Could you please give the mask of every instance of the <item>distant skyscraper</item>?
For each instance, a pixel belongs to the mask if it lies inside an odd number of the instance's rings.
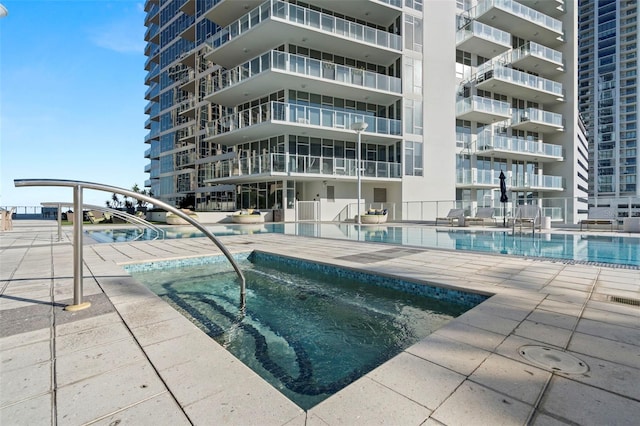
[[[638,87],[638,25],[637,0],[579,0],[579,69],[579,108],[588,131],[590,156],[589,173],[589,194],[593,201],[598,198],[598,204],[608,204],[618,208],[618,215],[640,213],[640,187],[638,183],[638,108],[640,103]],[[628,205],[629,197],[634,197],[636,206]]]

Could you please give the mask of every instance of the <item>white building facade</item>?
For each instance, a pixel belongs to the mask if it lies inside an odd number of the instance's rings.
[[[206,211],[243,208],[276,209],[284,220],[352,220],[361,188],[361,208],[388,208],[394,219],[430,220],[454,207],[464,207],[471,216],[477,207],[492,206],[501,214],[498,175],[504,171],[511,194],[510,207],[524,203],[539,203],[552,218],[573,222],[580,208],[582,164],[579,160],[576,53],[576,5],[571,1],[483,0],[479,2],[403,0],[242,0],[147,1],[147,91],[149,180],[145,183],[161,200]],[[354,122],[368,125],[360,134],[353,130]]]

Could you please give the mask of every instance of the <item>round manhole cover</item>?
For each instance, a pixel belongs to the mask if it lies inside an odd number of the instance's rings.
[[[521,356],[528,360],[545,368],[564,373],[573,374],[581,374],[586,373],[589,369],[588,365],[583,361],[567,353],[550,347],[530,345],[526,345],[519,348],[519,352]]]

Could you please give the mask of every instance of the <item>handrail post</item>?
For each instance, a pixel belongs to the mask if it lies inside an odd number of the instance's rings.
[[[61,225],[62,219],[62,215],[61,208],[62,208],[61,204],[58,204],[57,209],[57,231],[58,241],[59,243],[62,239],[62,223]]]
[[[73,265],[74,287],[73,305],[66,306],[64,310],[71,311],[76,311],[86,309],[91,305],[90,302],[83,303],[83,224],[83,189],[81,185],[75,185],[73,188],[74,210],[73,215],[74,219],[73,230]]]

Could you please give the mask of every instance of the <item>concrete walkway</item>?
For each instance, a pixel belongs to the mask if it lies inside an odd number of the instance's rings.
[[[640,271],[428,249],[390,250],[388,245],[266,234],[220,237],[232,253],[255,249],[358,269],[418,279],[450,287],[495,294],[490,299],[461,316],[333,396],[305,412],[242,364],[176,311],[129,276],[120,265],[132,262],[220,254],[210,241],[202,238],[145,242],[85,245],[84,295],[93,304],[89,309],[73,313],[62,310],[73,298],[71,228],[65,229],[64,241],[58,242],[54,221],[14,221],[14,230],[0,234],[0,425],[154,424],[305,425],[500,425],[538,424],[633,425],[640,420],[640,307],[632,304],[640,299]],[[528,345],[541,346],[575,356],[590,369],[586,373],[572,374],[549,370],[521,356]]]

